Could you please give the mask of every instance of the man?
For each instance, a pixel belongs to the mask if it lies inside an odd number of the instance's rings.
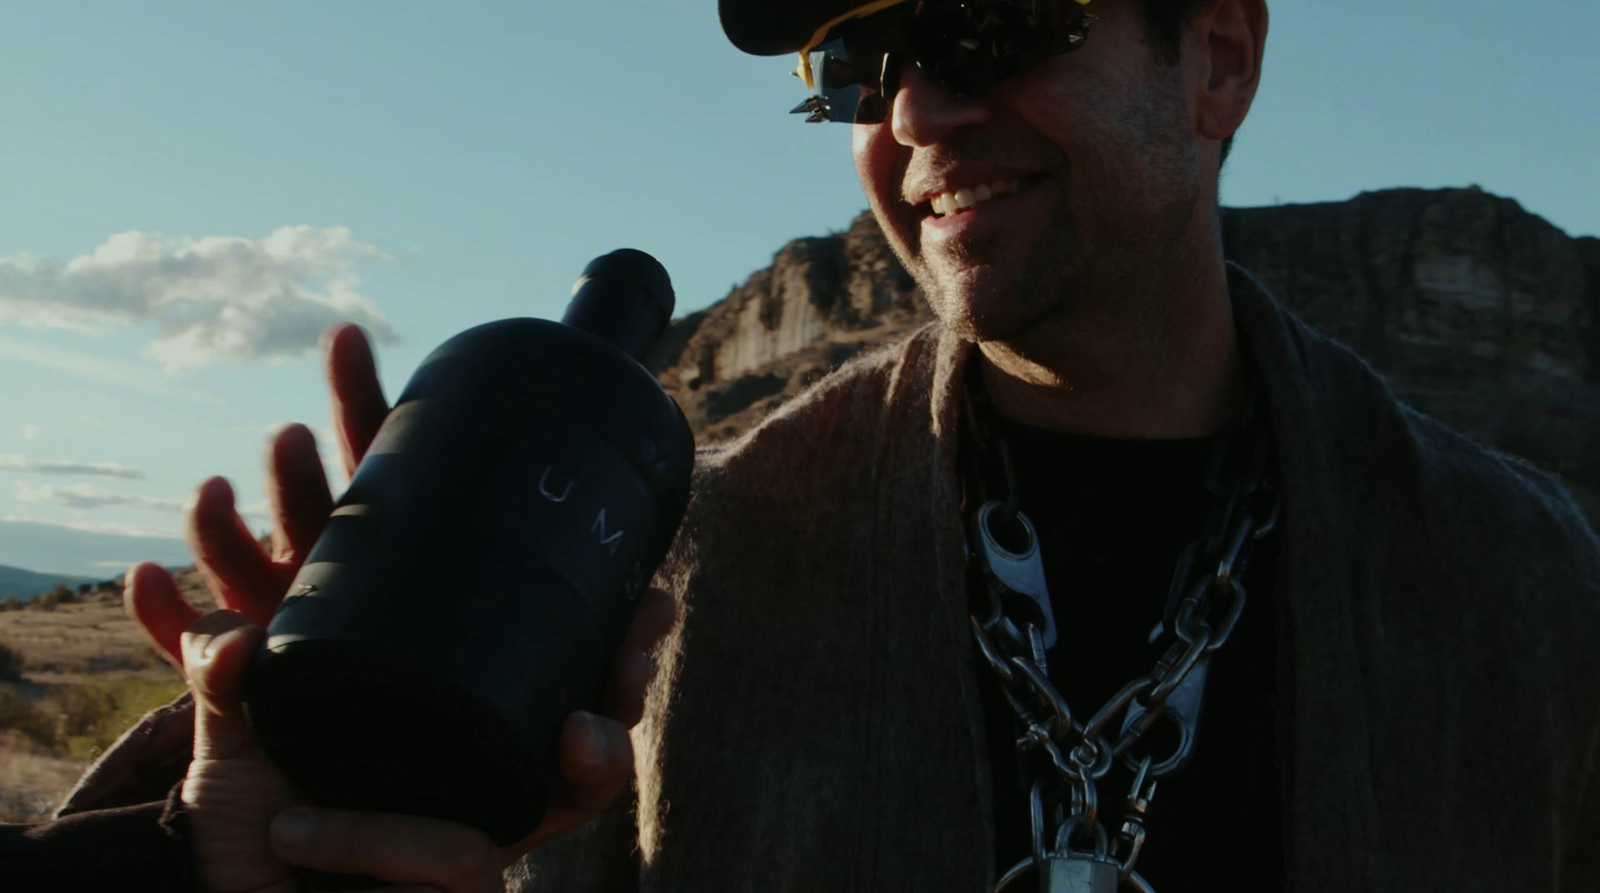
[[[1593,789],[1600,689],[1588,652],[1600,628],[1600,544],[1558,484],[1398,404],[1369,367],[1290,317],[1222,255],[1216,210],[1218,169],[1257,87],[1268,20],[1263,0],[1030,0],[894,2],[722,0],[723,24],[736,45],[757,53],[802,52],[810,119],[854,121],[854,160],[876,217],[940,319],[906,342],[851,363],[738,441],[699,453],[694,502],[659,581],[681,598],[682,626],[666,638],[637,730],[634,792],[580,831],[549,839],[599,811],[625,778],[629,749],[616,730],[638,718],[646,652],[672,622],[663,596],[642,614],[614,674],[613,722],[570,721],[563,741],[569,800],[531,840],[502,852],[468,828],[413,818],[280,809],[293,798],[252,747],[232,693],[238,665],[330,505],[305,429],[286,430],[272,453],[282,544],[275,560],[253,551],[220,481],[203,487],[193,519],[197,550],[230,614],[186,614],[158,568],[136,568],[128,600],[147,631],[185,665],[201,701],[194,759],[179,793],[201,887],[217,891],[291,889],[290,865],[463,891],[493,889],[505,864],[513,887],[538,890],[1005,889],[1600,890],[1600,792]],[[329,344],[337,419],[348,463],[358,458],[386,410],[363,340],[347,327]],[[74,802],[103,807],[128,773],[110,761]]]

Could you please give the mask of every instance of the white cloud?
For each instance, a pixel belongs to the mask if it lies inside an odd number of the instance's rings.
[[[91,484],[47,485],[31,486],[18,479],[15,483],[18,502],[62,505],[82,509],[91,509],[106,506],[123,506],[148,509],[181,514],[187,506],[184,500],[148,497],[141,494],[121,493],[102,489]]]
[[[61,372],[108,386],[132,390],[154,396],[214,404],[222,402],[215,395],[173,383],[154,370],[143,365],[83,351],[75,351],[34,341],[0,337],[0,356]]]
[[[254,502],[236,505],[236,511],[246,522],[257,522],[265,524],[270,522],[270,505],[266,499],[261,499]]]
[[[186,514],[192,507],[192,499],[155,498],[137,494],[110,491],[88,484],[31,486],[21,480],[14,480],[16,500],[21,503],[58,505],[84,510],[106,507],[131,507],[173,514]],[[92,522],[33,522],[54,524],[88,532],[135,536],[155,536],[170,538],[178,535],[167,528],[128,524]],[[238,512],[248,526],[265,528],[271,524],[267,499],[237,506]],[[26,521],[31,519],[3,516],[0,520]]]
[[[16,523],[22,523],[69,529],[81,532],[133,537],[148,537],[165,539],[182,540],[182,534],[176,529],[135,524],[81,521],[47,521],[21,516],[0,513],[0,521]]]
[[[64,460],[38,460],[28,459],[24,454],[0,454],[0,471],[9,471],[54,474],[73,474],[114,477],[128,479],[142,479],[145,475],[140,471],[112,462],[87,462]]]
[[[393,340],[391,327],[372,301],[357,291],[356,263],[387,257],[377,248],[354,239],[346,227],[281,226],[260,241],[234,236],[179,238],[136,231],[114,234],[90,253],[62,262],[21,255],[0,259],[0,322],[94,333],[153,321],[158,331],[145,350],[170,370],[218,361],[276,360],[297,357],[315,348],[322,329],[340,320],[360,323],[381,340]]]
[[[32,441],[41,433],[42,429],[39,425],[30,423],[21,426],[21,430],[22,436],[25,441]]]

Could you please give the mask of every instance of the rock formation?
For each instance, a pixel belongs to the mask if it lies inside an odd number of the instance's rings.
[[[1312,325],[1349,345],[1374,365],[1405,400],[1481,441],[1561,475],[1593,519],[1600,520],[1600,238],[1572,238],[1515,202],[1472,189],[1380,191],[1333,203],[1223,210],[1226,254],[1254,273],[1280,301]],[[677,397],[704,442],[732,437],[863,348],[902,336],[932,317],[919,290],[896,261],[870,214],[861,215],[841,234],[794,240],[779,251],[771,267],[758,271],[716,305],[675,322],[654,363],[665,385]]]

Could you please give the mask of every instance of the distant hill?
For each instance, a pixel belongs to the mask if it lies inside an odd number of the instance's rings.
[[[135,563],[149,559],[168,567],[192,564],[193,558],[183,540],[173,538],[117,535],[111,533],[84,531],[59,525],[18,521],[0,521],[0,565],[55,569],[62,573],[98,580],[118,576]]]
[[[63,574],[42,573],[13,567],[0,565],[0,600],[11,598],[25,601],[51,590],[59,584],[65,584],[75,589],[82,584],[98,582],[95,578]]]

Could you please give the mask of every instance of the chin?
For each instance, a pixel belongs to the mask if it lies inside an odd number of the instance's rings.
[[[929,302],[935,314],[946,328],[964,339],[978,342],[1019,340],[1055,308],[1032,305],[1013,296],[991,293],[974,295],[944,291],[937,296],[929,292]]]
[[[1078,291],[1069,281],[1040,281],[1042,277],[1011,275],[1000,275],[998,270],[990,268],[952,277],[933,277],[921,283],[932,310],[947,328],[964,339],[980,342],[993,341],[1018,342],[1044,320],[1070,313],[1071,296]]]

